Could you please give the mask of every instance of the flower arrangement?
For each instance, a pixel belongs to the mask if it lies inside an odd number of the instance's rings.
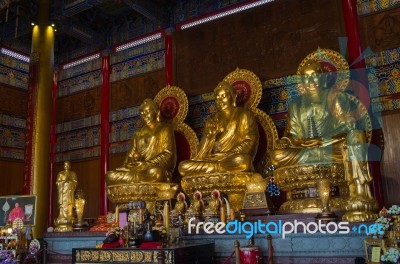
[[[1,251],[0,252],[0,264],[10,263],[11,264],[15,264],[17,263],[15,259],[14,259],[15,257],[13,251],[5,250]]]
[[[399,215],[400,213],[400,206],[396,205],[393,205],[389,208],[388,213],[390,215]]]
[[[121,230],[119,226],[113,226],[107,231],[106,236],[108,236],[112,234],[117,235],[115,236],[119,236],[121,234]]]
[[[393,248],[389,248],[381,257],[381,261],[392,263],[397,263],[398,259],[399,261],[400,254],[398,250],[399,249]]]
[[[383,236],[385,233],[385,231],[389,230],[390,225],[391,223],[391,219],[383,216],[380,216],[375,222],[375,227],[370,229],[368,234],[371,235],[376,238],[378,236]]]

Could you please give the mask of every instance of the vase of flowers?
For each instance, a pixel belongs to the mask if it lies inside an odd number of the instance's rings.
[[[388,249],[381,257],[381,261],[384,263],[390,264],[394,264],[398,263],[399,257],[400,257],[400,253],[399,253],[398,249],[394,248],[388,248]]]
[[[392,218],[394,223],[396,224],[400,223],[400,206],[396,205],[392,205],[389,209],[388,212],[388,216],[389,214]]]
[[[368,235],[372,236],[374,238],[383,238],[386,233],[389,229],[391,224],[391,219],[387,217],[381,216],[375,221],[375,227],[370,229]]]

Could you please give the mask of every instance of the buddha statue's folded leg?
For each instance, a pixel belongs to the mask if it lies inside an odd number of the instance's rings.
[[[286,148],[284,149],[277,149],[273,151],[272,159],[272,163],[275,167],[279,168],[280,167],[284,167],[298,164],[302,157],[301,153],[302,154],[305,154],[304,153],[303,149],[299,148]]]
[[[167,175],[168,175],[167,171],[159,166],[158,166],[150,164],[141,167],[138,169],[136,171],[138,177],[138,181],[141,182],[166,182],[167,180]]]
[[[221,172],[229,172],[227,171],[236,172],[240,172],[253,171],[252,158],[250,155],[246,154],[234,154],[223,158],[218,162],[219,166],[218,167],[218,171]]]
[[[212,160],[203,161],[191,160],[185,160],[187,161],[182,161],[179,165],[178,169],[181,176],[199,175],[200,174],[217,172],[218,170],[218,161]]]
[[[137,175],[131,171],[122,171],[117,170],[113,171],[108,171],[106,175],[106,177],[107,185],[111,185],[124,184],[130,183],[137,182]]]

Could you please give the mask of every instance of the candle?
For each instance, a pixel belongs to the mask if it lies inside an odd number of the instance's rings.
[[[119,207],[117,204],[115,214],[115,221],[117,226],[119,227]]]
[[[170,221],[170,217],[169,206],[168,202],[165,202],[164,209],[164,224],[165,228],[169,228]]]
[[[222,205],[220,208],[220,221],[225,223],[226,221],[226,214],[225,209]]]
[[[139,224],[142,224],[143,222],[143,217],[144,219],[143,213],[143,209],[139,209],[139,213],[138,220]]]

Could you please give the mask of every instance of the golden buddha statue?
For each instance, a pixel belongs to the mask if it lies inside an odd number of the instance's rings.
[[[296,187],[305,186],[311,182],[315,184],[315,179],[311,180],[313,173],[319,174],[315,178],[327,177],[338,183],[347,181],[350,199],[348,204],[337,209],[345,209],[349,211],[357,211],[351,216],[344,216],[345,221],[371,221],[376,216],[373,212],[376,203],[371,194],[369,185],[372,180],[368,167],[368,145],[365,132],[357,127],[354,105],[359,101],[341,89],[328,89],[327,84],[328,75],[319,61],[309,60],[299,68],[302,86],[305,92],[290,103],[288,110],[287,124],[284,136],[280,139],[276,145],[272,161],[277,170],[277,182],[287,181],[283,187],[292,186],[287,190],[291,196]],[[289,212],[313,212],[312,207],[319,206],[304,203],[302,208],[283,208]],[[295,168],[292,172],[303,166],[308,167],[305,179],[301,173],[288,174],[285,168]],[[339,165],[334,164],[342,164],[344,174],[342,180],[336,173],[332,173]],[[289,174],[293,179],[289,184],[286,178]],[[300,179],[301,183],[295,183],[296,176]],[[343,190],[339,191],[343,194],[347,192]],[[351,209],[352,205],[356,204],[355,208]]]
[[[214,95],[218,112],[207,119],[205,126],[204,134],[200,142],[199,150],[196,156],[190,160],[182,161],[179,165],[179,171],[182,177],[203,174],[223,172],[253,172],[253,160],[257,150],[259,134],[257,124],[254,115],[249,109],[242,107],[236,107],[236,91],[228,82],[220,82],[214,91]]]
[[[257,75],[250,71],[238,68],[226,76],[213,91],[217,112],[207,118],[201,140],[198,149],[197,155],[188,160],[181,161],[178,168],[182,177],[181,186],[186,193],[191,195],[198,190],[204,193],[210,193],[216,189],[225,194],[233,211],[239,211],[242,207],[247,184],[255,174],[255,168],[262,169],[263,164],[269,164],[270,157],[269,153],[273,149],[278,136],[272,119],[264,112],[257,108],[262,96],[262,84]],[[260,136],[268,144],[262,148],[258,147]]]
[[[181,192],[177,195],[176,199],[177,199],[174,209],[171,211],[171,215],[176,216],[185,214],[185,213],[187,209],[187,204],[185,200],[185,194]]]
[[[75,172],[71,170],[71,166],[69,161],[64,161],[64,170],[58,173],[56,183],[57,188],[58,192],[58,201],[59,215],[55,221],[56,229],[53,231],[58,232],[63,232],[72,231],[72,226],[76,220],[73,213],[74,203],[75,202],[74,197],[75,190],[77,186],[77,176]]]
[[[214,190],[211,194],[210,196],[210,200],[205,210],[205,214],[208,214],[212,216],[219,216],[220,214],[220,210],[222,206],[222,201],[220,193],[218,190]]]
[[[169,123],[161,121],[159,106],[151,99],[145,99],[140,107],[140,114],[145,124],[139,131],[135,132],[132,138],[130,148],[126,155],[124,163],[121,167],[113,171],[108,171],[106,177],[107,185],[125,184],[145,182],[166,182],[170,181],[176,161],[176,149],[174,133],[172,125]]]
[[[204,203],[202,199],[202,195],[201,192],[197,191],[193,194],[193,197],[190,204],[190,205],[187,211],[187,213],[189,217],[197,217],[201,216],[204,208]]]

